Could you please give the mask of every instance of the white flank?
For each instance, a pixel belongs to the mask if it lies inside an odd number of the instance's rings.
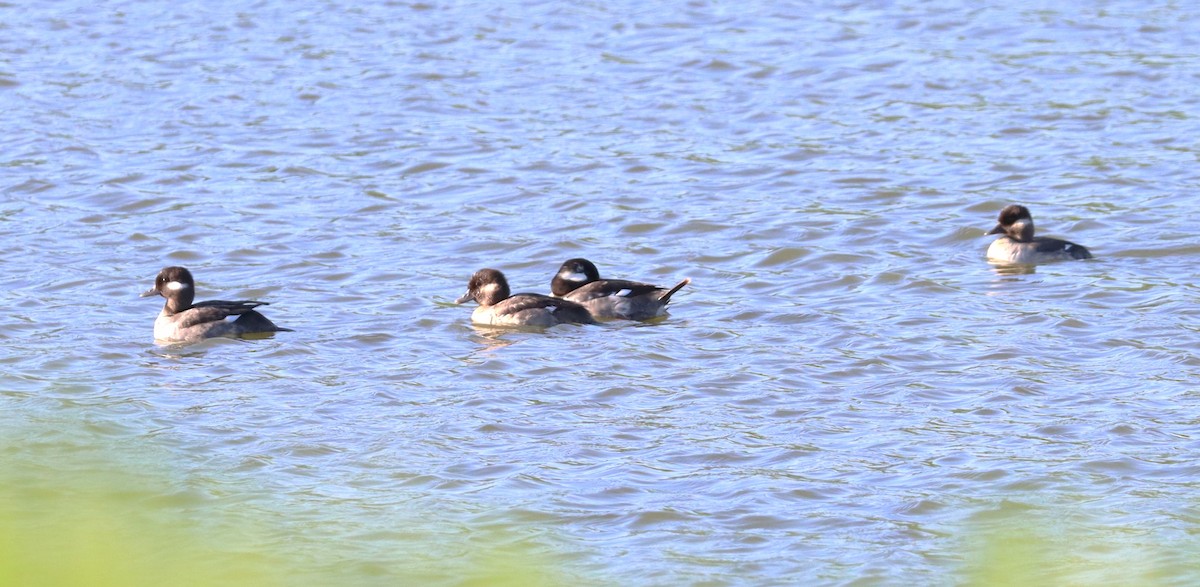
[[[631,289],[622,289],[617,292],[613,295],[617,297],[627,297],[631,293]]]

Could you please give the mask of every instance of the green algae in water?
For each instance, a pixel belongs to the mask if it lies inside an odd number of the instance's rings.
[[[35,585],[84,585],[102,587],[245,585],[480,585],[541,585],[580,584],[579,578],[568,579],[544,556],[511,537],[519,532],[474,532],[453,548],[459,557],[439,556],[433,544],[447,542],[435,529],[406,528],[405,537],[393,546],[398,558],[414,564],[393,569],[388,562],[353,560],[350,549],[301,534],[294,536],[295,551],[279,548],[277,539],[288,513],[247,508],[238,499],[226,499],[192,488],[187,478],[170,467],[170,452],[126,438],[119,440],[93,426],[76,422],[68,424],[0,427],[0,566],[0,587]]]
[[[1171,561],[1190,561],[1195,559],[1180,549],[1188,546],[1147,542],[1147,529],[1119,526],[1105,520],[1097,520],[1092,523],[1078,519],[1066,520],[1070,506],[1029,508],[1006,503],[997,511],[984,516],[988,520],[975,526],[964,585],[984,587],[1054,587],[1062,585],[1123,585],[1152,586],[1174,584],[1172,577],[1184,576],[1189,572]]]
[[[76,432],[58,442],[27,443],[13,434],[3,439],[7,450],[0,455],[0,585],[94,585],[98,586],[203,585],[287,585],[286,561],[254,548],[260,529],[250,520],[216,512],[217,517],[205,520],[203,514],[214,512],[203,496],[191,495],[171,481],[170,470],[147,461],[145,451],[131,456],[128,448],[78,442],[83,435]]]

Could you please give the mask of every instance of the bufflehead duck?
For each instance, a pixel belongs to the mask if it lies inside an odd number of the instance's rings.
[[[523,293],[512,295],[504,275],[498,270],[485,268],[476,272],[469,281],[466,293],[455,301],[460,304],[473,299],[480,305],[472,312],[472,320],[475,324],[498,326],[527,326],[546,327],[566,323],[594,324],[593,318],[583,306],[573,302],[537,294]]]
[[[1024,206],[1013,204],[1007,206],[1000,212],[998,223],[987,235],[1000,234],[1004,235],[992,242],[987,251],[987,256],[991,259],[1003,262],[1028,264],[1059,260],[1093,258],[1087,248],[1067,241],[1053,238],[1034,236],[1034,224],[1029,210]]]
[[[195,292],[193,277],[185,267],[173,266],[162,269],[157,276],[153,288],[141,294],[142,298],[157,294],[167,299],[165,305],[154,323],[154,336],[156,340],[168,342],[194,342],[208,338],[283,331],[291,331],[277,326],[254,309],[268,303],[256,301],[204,301],[193,304]],[[234,321],[224,320],[231,316],[238,316]]]
[[[669,290],[655,285],[625,280],[601,280],[596,265],[585,259],[578,258],[566,261],[551,281],[552,295],[581,304],[596,318],[613,319],[646,320],[663,314],[672,295],[691,282],[687,277]]]

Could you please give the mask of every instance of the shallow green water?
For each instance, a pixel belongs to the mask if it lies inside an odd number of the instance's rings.
[[[12,528],[81,528],[73,545],[112,535],[111,551],[76,556],[83,574],[126,551],[163,567],[133,565],[114,584],[161,572],[279,584],[491,583],[545,576],[550,584],[818,584],[1103,583],[1193,584],[1196,580],[1200,413],[1195,210],[1199,12],[1187,5],[1089,1],[1071,10],[954,3],[394,3],[68,2],[0,4],[0,256],[0,421],[7,490],[0,497]],[[469,326],[469,309],[451,304],[476,268],[499,267],[518,290],[545,291],[561,260],[588,256],[604,274],[669,284],[691,276],[665,321],[496,334]],[[204,298],[268,300],[267,316],[297,331],[255,341],[219,340],[184,348],[155,347],[150,329],[159,304],[136,297],[165,264],[190,266]],[[1041,232],[1087,244],[1098,258],[1014,272],[985,263],[986,231],[1007,202],[1029,204]],[[9,535],[5,555],[31,573],[74,572],[24,555]]]

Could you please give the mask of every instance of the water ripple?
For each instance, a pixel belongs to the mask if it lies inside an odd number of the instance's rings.
[[[1185,582],[1194,577],[1191,499],[1198,355],[1193,258],[1200,250],[1191,221],[1194,119],[1192,9],[1116,2],[1069,11],[938,4],[570,4],[538,2],[292,6],[8,4],[0,101],[6,108],[0,224],[0,298],[11,311],[1,321],[4,429],[24,431],[11,456],[42,486],[65,473],[37,455],[112,453],[148,446],[166,480],[131,493],[143,509],[259,537],[256,553],[308,582],[462,584],[470,554],[519,543],[579,583],[763,584],[975,581],[971,541],[1016,535],[1005,523],[1053,536],[1040,563],[1055,582]],[[563,259],[588,256],[608,275],[667,284],[690,276],[664,321],[517,332],[472,328],[467,307],[450,304],[474,269],[495,265],[521,290],[542,291]],[[203,298],[268,300],[271,318],[297,331],[255,341],[213,341],[187,348],[154,347],[149,335],[159,302],[137,299],[164,264],[191,266]],[[1032,206],[1040,232],[1088,244],[1096,260],[1034,267],[991,267],[982,258],[997,211],[1011,201]]]

